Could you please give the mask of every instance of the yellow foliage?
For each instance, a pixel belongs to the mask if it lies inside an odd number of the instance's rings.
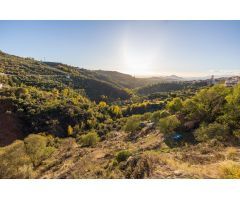
[[[73,134],[73,129],[71,125],[69,125],[67,131],[68,136],[72,136]]]
[[[232,161],[228,161],[222,165],[220,169],[220,174],[222,178],[235,179],[239,179],[240,177],[240,165]]]
[[[99,102],[98,106],[101,108],[105,108],[107,106],[106,102],[102,101],[100,102]]]

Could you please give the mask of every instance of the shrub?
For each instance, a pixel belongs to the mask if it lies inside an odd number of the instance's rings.
[[[238,130],[234,130],[233,133],[234,136],[240,138],[240,129],[236,129]]]
[[[162,111],[156,111],[152,114],[151,119],[154,123],[158,123],[160,119],[166,117],[170,115],[169,112],[168,112],[164,110]]]
[[[107,107],[107,106],[106,102],[102,101],[101,102],[100,101],[98,105],[100,109],[102,109],[106,107]]]
[[[228,147],[230,148],[227,148],[226,153],[226,158],[228,159],[235,160],[238,156],[238,152],[237,148],[232,147]]]
[[[81,145],[85,147],[88,147],[96,145],[97,143],[100,139],[97,133],[95,132],[90,132],[85,135],[81,136],[80,141]]]
[[[127,132],[131,132],[136,131],[141,129],[140,125],[141,121],[141,116],[139,115],[134,115],[130,117],[129,117],[126,123],[125,130]]]
[[[240,129],[239,123],[238,123],[240,119],[240,103],[239,105],[240,99],[240,84],[239,84],[234,87],[233,88],[232,92],[227,95],[225,99],[227,100],[227,112],[225,112],[225,123],[229,124],[232,128],[236,129]]]
[[[71,125],[68,125],[67,134],[68,136],[72,136],[73,134],[73,129]]]
[[[215,121],[219,116],[223,114],[226,103],[226,97],[229,92],[229,88],[219,84],[214,86],[207,89],[202,89],[191,98],[184,101],[183,106],[183,111],[185,112],[186,116],[189,120],[197,120],[202,121],[208,123]]]
[[[180,122],[176,116],[175,115],[171,115],[171,116],[166,117],[159,120],[159,124],[160,130],[161,131],[165,134],[169,134],[173,132],[175,129],[179,127],[181,123]]]
[[[145,152],[144,154],[133,157],[127,164],[127,168],[125,169],[126,173],[126,178],[131,178],[138,179],[147,178],[151,176],[154,170],[155,166],[159,164],[159,160],[157,155],[155,153],[151,152]]]
[[[20,141],[15,141],[15,142],[8,146],[0,148],[0,178],[31,178],[33,175],[33,166],[30,157],[26,154],[25,149],[24,142]]]
[[[121,117],[122,115],[122,111],[120,107],[116,105],[114,105],[110,107],[109,110],[112,117]]]
[[[239,179],[240,177],[240,165],[235,163],[231,161],[229,162],[227,162],[221,166],[220,171],[220,175],[221,177],[227,179],[225,178],[230,179]]]
[[[48,137],[39,135],[32,134],[34,135],[30,135],[25,139],[24,140],[26,151],[30,158],[34,166],[39,166],[43,160],[47,159],[50,155],[54,152],[55,148],[51,146],[48,146],[49,140],[48,142]]]
[[[227,125],[221,124],[215,122],[207,125],[206,124],[202,124],[201,127],[196,130],[195,130],[194,134],[197,140],[200,141],[206,141],[210,139],[216,139],[220,141],[226,141],[226,140],[230,133],[229,131],[229,127]]]
[[[129,157],[132,155],[131,152],[130,152],[127,150],[123,150],[119,152],[116,154],[116,159],[118,162],[119,163],[123,161],[126,161],[128,158]]]
[[[183,105],[182,101],[181,99],[177,97],[178,98],[174,98],[172,101],[168,102],[167,107],[168,108],[170,112],[174,113],[180,111],[182,109]]]
[[[150,120],[150,119],[152,115],[152,113],[148,112],[146,113],[145,113],[141,116],[141,120],[145,121]]]

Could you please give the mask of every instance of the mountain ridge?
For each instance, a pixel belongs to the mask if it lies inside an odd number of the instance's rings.
[[[74,89],[84,89],[87,95],[91,100],[95,100],[97,101],[101,100],[101,96],[107,96],[111,100],[121,99],[125,99],[129,98],[129,94],[122,88],[118,86],[104,80],[100,80],[95,73],[89,70],[83,69],[60,63],[48,62],[43,62],[39,61],[29,58],[23,58],[18,56],[7,54],[1,51],[0,58],[0,72],[6,74],[10,77],[12,83],[17,85],[22,83],[30,86],[34,86],[39,87],[42,89],[51,89],[56,88],[60,89],[66,87],[70,87]]]

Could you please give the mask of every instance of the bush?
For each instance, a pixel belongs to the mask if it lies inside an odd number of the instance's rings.
[[[28,154],[31,159],[31,160],[34,165],[35,166],[39,166],[43,160],[47,159],[55,150],[55,148],[49,145],[48,137],[47,136],[35,135],[29,135],[24,141],[27,154]]]
[[[151,177],[155,167],[159,164],[159,160],[157,154],[156,154],[152,152],[145,152],[144,154],[133,157],[127,164],[127,168],[125,169],[126,173],[126,178],[131,178],[138,179],[147,178]]]
[[[179,127],[181,123],[180,122],[176,116],[175,115],[171,115],[171,116],[166,117],[159,120],[159,123],[160,131],[164,133],[164,134],[168,134],[172,133],[175,129]]]
[[[226,141],[229,136],[230,133],[229,128],[227,125],[221,124],[215,122],[207,125],[206,124],[202,124],[197,130],[195,130],[194,134],[197,140],[200,141],[206,141],[210,139],[216,139],[220,141]]]
[[[170,112],[174,113],[180,111],[182,109],[183,105],[182,101],[181,99],[177,97],[178,98],[174,98],[172,101],[168,102],[167,107],[168,108]]]
[[[107,106],[106,102],[102,101],[100,101],[98,105],[100,109],[102,109],[106,107],[107,107]]]
[[[121,117],[122,115],[122,111],[120,107],[116,105],[114,105],[109,108],[110,114],[112,117]]]
[[[30,157],[26,154],[25,149],[24,142],[22,141],[15,141],[15,142],[8,146],[0,148],[0,178],[32,178],[33,176],[33,166]]]
[[[140,125],[141,121],[141,116],[139,115],[134,115],[130,117],[129,117],[126,123],[125,130],[127,132],[131,132],[136,131],[141,129]]]
[[[221,165],[220,172],[221,177],[227,179],[225,178],[230,179],[239,179],[240,177],[240,165],[235,163],[231,161],[226,163],[222,166]]]
[[[240,129],[236,129],[238,130],[234,130],[233,133],[234,136],[240,138]]]
[[[127,150],[123,150],[119,152],[116,154],[116,159],[118,162],[119,163],[123,161],[126,161],[128,158],[129,157],[132,155],[131,152],[130,152]]]
[[[67,132],[67,133],[68,136],[72,136],[73,134],[73,129],[71,125],[68,125]]]
[[[97,143],[100,139],[97,133],[95,132],[89,132],[88,134],[81,136],[80,141],[81,145],[85,147],[88,147],[96,145]]]
[[[183,109],[182,109],[186,116],[189,120],[196,120],[208,123],[215,121],[218,117],[224,113],[224,109],[226,104],[226,97],[229,92],[229,88],[228,88],[223,85],[216,85],[207,89],[202,89],[191,98],[184,101],[183,105]]]
[[[234,160],[238,158],[238,152],[237,148],[233,147],[229,147],[228,149],[227,147],[226,154],[226,158],[229,159]]]
[[[162,111],[157,111],[152,114],[151,119],[154,123],[158,123],[161,118],[166,117],[170,115],[169,112],[168,112],[164,110]]]
[[[150,120],[150,119],[152,115],[152,113],[148,112],[146,113],[145,113],[141,116],[141,120],[146,121]]]

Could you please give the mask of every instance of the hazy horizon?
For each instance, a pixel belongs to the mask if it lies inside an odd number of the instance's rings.
[[[97,69],[87,69],[89,70],[96,71],[100,70],[105,71],[110,71],[122,73],[128,75],[130,75],[137,78],[144,78],[165,77],[176,76],[180,78],[208,78],[212,76],[213,75],[218,78],[220,77],[229,76],[233,76],[235,75],[240,76],[240,70],[238,71],[234,71],[228,72],[228,71],[220,73],[212,71],[212,73],[207,74],[203,75],[187,76],[183,74],[184,75],[181,75],[177,73],[168,74],[166,73],[155,73],[151,74],[139,75],[131,74],[127,72],[117,71],[119,70],[114,70],[114,67],[113,70],[106,70],[99,68],[95,68]],[[58,63],[58,62],[62,64],[70,65],[69,63],[65,63],[57,61],[58,60],[54,61],[46,60],[45,57],[43,61],[42,59],[40,60],[32,57],[26,56],[21,56],[24,58],[31,58],[41,62],[54,62]],[[72,65],[73,67],[77,67],[85,69],[87,68],[76,66],[77,65]],[[5,52],[0,49],[0,51],[4,52],[5,53],[10,54],[7,52]],[[18,56],[20,55],[9,54],[14,56]]]
[[[0,21],[0,49],[5,52],[11,54],[26,57],[32,57],[38,60],[43,60],[55,62],[60,62],[71,65],[92,70],[100,70],[117,71],[139,77],[164,76],[175,75],[183,77],[200,77],[212,75],[232,75],[240,73],[240,62],[239,58],[240,50],[240,21]]]

